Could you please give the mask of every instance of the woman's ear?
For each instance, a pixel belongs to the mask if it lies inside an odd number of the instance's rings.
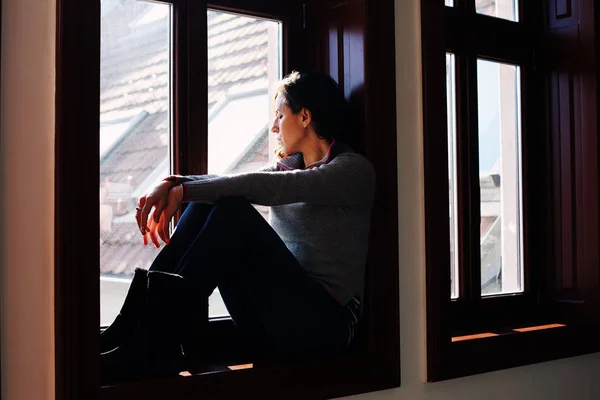
[[[300,110],[301,123],[304,128],[308,127],[308,125],[310,125],[312,118],[311,112],[307,109],[306,108],[302,108],[301,112]]]

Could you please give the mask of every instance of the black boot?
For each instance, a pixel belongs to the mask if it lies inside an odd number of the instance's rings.
[[[181,276],[157,271],[149,271],[148,276],[147,298],[142,317],[134,331],[123,345],[109,352],[101,354],[101,384],[106,384],[130,380],[176,376],[183,370],[183,355],[181,349],[183,322],[186,317],[185,295],[189,290],[187,283]]]
[[[184,321],[182,341],[182,349],[187,361],[197,362],[206,356],[210,344],[207,336],[208,316],[208,311],[209,305],[207,296],[199,296],[197,292],[192,289],[185,294],[186,300],[185,299],[186,315]]]
[[[133,279],[123,305],[119,313],[113,323],[100,334],[100,353],[104,353],[112,350],[123,344],[136,327],[143,311],[144,304],[146,300],[146,294],[148,281],[147,276],[148,271],[138,268],[135,271]]]

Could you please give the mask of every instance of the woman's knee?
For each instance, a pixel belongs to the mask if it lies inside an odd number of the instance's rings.
[[[200,203],[193,203],[193,202],[188,204],[184,213],[185,214],[205,214],[209,213],[213,206],[212,204]]]
[[[214,205],[206,204],[194,203],[190,203],[186,208],[183,214],[177,225],[179,231],[183,230],[187,232],[189,229],[195,230],[202,227],[207,219]]]
[[[260,216],[253,206],[245,199],[241,197],[228,197],[219,200],[214,206],[209,217],[209,223],[229,229],[234,229],[237,231],[244,231],[250,225],[254,226],[254,222],[258,222],[257,215]]]
[[[226,197],[219,200],[215,205],[217,209],[222,211],[230,215],[254,215],[258,213],[256,210],[248,200],[242,197],[237,196],[235,197]]]
[[[231,197],[225,197],[220,199],[216,204],[223,207],[240,207],[244,208],[250,206],[248,207],[252,207],[248,200],[243,197],[239,196],[233,196]]]

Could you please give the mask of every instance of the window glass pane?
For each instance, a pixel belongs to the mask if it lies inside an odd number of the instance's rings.
[[[458,236],[457,215],[457,192],[456,187],[457,183],[456,170],[456,105],[455,82],[455,55],[447,53],[446,56],[446,72],[447,114],[448,136],[448,156],[449,190],[450,242],[451,292],[451,298],[457,298],[459,295],[459,284],[458,279],[459,275],[458,252],[457,240]]]
[[[445,0],[445,5],[448,6],[453,6],[454,4],[454,0]]]
[[[101,308],[100,325],[109,325],[120,310],[136,267],[147,269],[160,250],[151,245],[144,246],[135,219],[135,209],[139,197],[170,172],[171,113],[171,6],[167,4],[134,0],[101,0],[101,61],[100,120],[100,297]]]
[[[275,85],[281,78],[280,55],[280,22],[210,10],[207,13],[208,32],[208,173],[222,174],[255,171],[275,162],[274,150],[277,145],[275,135],[271,135],[269,130],[273,114],[273,92]],[[229,315],[216,288],[210,303],[209,312],[212,317]],[[269,207],[255,206],[268,219]]]
[[[490,16],[504,19],[517,22],[519,20],[518,15],[518,0],[475,0],[476,4],[476,9],[477,13]]]
[[[522,232],[521,167],[520,84],[520,69],[516,66],[486,61],[478,60],[479,163],[480,179],[481,211],[480,237],[481,249],[481,273],[482,295],[522,292],[523,273]]]

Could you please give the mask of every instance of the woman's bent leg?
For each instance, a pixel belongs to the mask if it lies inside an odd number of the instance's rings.
[[[296,355],[329,352],[343,349],[347,345],[348,333],[344,308],[330,296],[322,285],[308,275],[277,234],[257,211],[245,200],[238,198],[229,198],[221,201],[214,206],[203,228],[175,271],[182,276],[206,297],[218,286],[229,310],[238,327],[258,338],[264,338],[276,352]]]
[[[128,337],[132,334],[143,312],[146,302],[146,297],[148,282],[147,271],[140,269],[136,269],[135,274],[122,307],[119,313],[111,325],[100,334],[100,352],[104,353],[112,350],[123,344]],[[212,208],[212,205],[191,203],[187,208],[179,222],[177,228],[172,237],[169,245],[165,246],[155,259],[149,269],[151,271],[173,272],[175,268],[202,228]],[[198,313],[195,320],[207,320],[207,299],[195,299]]]
[[[202,229],[213,207],[211,204],[190,203],[180,219],[168,245],[164,246],[152,263],[149,270],[154,270],[173,273],[177,266]]]
[[[312,278],[293,260],[286,261],[284,256],[273,260],[265,260],[259,264],[249,263],[240,265],[239,269],[231,273],[219,286],[220,293],[237,327],[252,340],[256,343],[258,350],[296,358],[308,357],[339,352],[346,348],[349,340],[348,315],[345,307],[340,304],[327,292],[323,286]]]

